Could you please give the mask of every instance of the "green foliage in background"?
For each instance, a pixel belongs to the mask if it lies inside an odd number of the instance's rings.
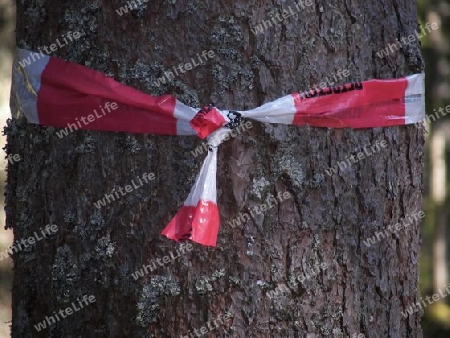
[[[426,64],[426,87],[427,93],[426,98],[427,114],[433,114],[434,110],[450,104],[450,50],[449,46],[450,38],[450,0],[418,0],[419,21],[421,25],[435,21],[439,22],[439,29],[434,36],[427,35],[422,38],[422,51]],[[430,296],[434,293],[433,286],[433,247],[436,236],[436,226],[440,217],[446,214],[447,206],[450,202],[449,198],[441,205],[435,202],[430,194],[430,163],[429,159],[430,151],[430,140],[434,132],[439,126],[450,123],[449,115],[438,120],[427,127],[429,131],[426,156],[426,169],[424,177],[425,189],[423,209],[426,213],[426,217],[421,229],[422,242],[419,265],[420,271],[420,283],[421,297]],[[436,338],[450,338],[450,297],[446,297],[441,301],[426,307],[422,323],[422,327],[425,338],[431,337]],[[450,248],[450,232],[448,228],[449,220],[446,218],[446,243]],[[450,159],[447,150],[446,159],[447,168]],[[450,195],[450,191],[447,184],[447,196]],[[448,175],[449,170],[447,169],[447,182],[450,182]],[[447,251],[447,261],[449,261],[450,255]]]

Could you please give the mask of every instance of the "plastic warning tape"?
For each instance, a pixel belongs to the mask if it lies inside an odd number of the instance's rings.
[[[84,66],[24,49],[17,49],[13,69],[12,92],[20,110],[30,123],[65,128],[72,124],[82,129],[166,135],[196,135],[202,139],[207,138],[211,147],[193,187],[182,208],[164,229],[162,234],[177,241],[189,239],[204,245],[215,246],[219,229],[219,214],[216,193],[217,147],[230,132],[245,118],[267,123],[287,124],[300,126],[306,124],[316,127],[341,128],[367,128],[396,126],[420,122],[425,118],[424,74],[415,74],[404,78],[383,80],[373,80],[291,94],[250,110],[221,110],[210,105],[200,109],[187,106],[171,95],[152,96],[118,82],[102,73]],[[97,118],[92,117],[88,123],[79,123],[86,120],[86,114],[94,114]],[[110,106],[113,101],[115,109],[106,113],[103,108]]]

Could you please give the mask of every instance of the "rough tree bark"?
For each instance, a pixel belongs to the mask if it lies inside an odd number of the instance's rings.
[[[16,114],[17,108],[12,100],[14,118],[7,128],[9,154],[19,154],[23,160],[9,167],[6,196],[7,227],[13,228],[15,239],[27,238],[47,224],[57,224],[58,233],[13,256],[14,268],[12,337],[189,337],[211,320],[230,311],[233,317],[208,333],[215,337],[348,337],[361,332],[367,337],[421,337],[419,312],[403,318],[401,311],[417,300],[418,223],[414,223],[408,230],[368,247],[362,241],[421,208],[423,132],[413,126],[352,130],[300,127],[252,123],[254,128],[223,144],[219,151],[218,187],[221,227],[217,249],[194,245],[194,250],[136,280],[130,275],[149,261],[175,253],[179,245],[158,235],[186,198],[202,161],[189,152],[201,143],[196,138],[79,131],[59,140],[56,129],[28,124]],[[412,34],[417,27],[415,2],[408,0],[350,1],[331,3],[319,0],[296,11],[294,1],[241,0],[231,1],[152,1],[120,17],[115,11],[126,1],[78,1],[43,0],[17,3],[17,46],[30,49],[50,45],[68,31],[84,31],[82,39],[57,50],[53,55],[100,70],[122,82],[154,95],[173,92],[185,104],[196,106],[212,103],[223,109],[248,109],[295,91],[305,90],[342,70],[350,70],[350,76],[338,84],[365,79],[402,77],[424,69],[417,42],[381,60],[375,54],[397,38]],[[155,172],[156,181],[99,210],[92,204],[115,187],[122,187],[146,172]],[[215,51],[217,57],[158,88],[153,82],[166,70],[210,49]],[[228,222],[254,205],[263,204],[268,194],[291,192],[294,197],[233,229]],[[389,147],[353,165],[350,169],[328,177],[324,170],[378,140],[386,140]],[[33,326],[84,295],[95,295],[96,302],[38,333]],[[290,5],[297,14],[256,35],[250,29]],[[291,281],[308,273],[309,277],[296,285]],[[268,293],[278,288],[285,291],[269,298]]]

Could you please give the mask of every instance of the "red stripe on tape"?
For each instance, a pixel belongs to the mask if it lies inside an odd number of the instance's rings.
[[[295,104],[297,112],[294,117],[293,124],[297,125],[310,124],[311,126],[337,128],[349,127],[354,128],[364,128],[384,126],[391,126],[405,123],[405,92],[408,82],[404,77],[403,79],[385,80],[372,80],[360,83],[353,83],[338,87],[326,88],[319,91],[309,92],[309,95],[297,93],[293,94]]]
[[[62,127],[67,127],[68,123],[76,125],[80,129],[91,129],[107,131],[115,131],[177,135],[177,121],[174,115],[176,99],[170,95],[154,97],[118,82],[99,72],[80,65],[68,62],[55,58],[51,58],[41,77],[41,87],[38,97],[38,106],[39,120],[41,124]],[[117,109],[107,109],[105,105],[110,105],[117,103]],[[87,120],[89,115],[92,122],[85,124],[81,119]]]
[[[200,244],[210,246],[216,246],[218,232],[219,230],[219,211],[216,203],[209,201],[202,201],[200,200],[197,206],[183,206],[161,233],[162,234],[171,239],[177,241],[189,239]]]

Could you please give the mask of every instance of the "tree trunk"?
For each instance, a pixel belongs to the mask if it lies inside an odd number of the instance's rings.
[[[22,160],[9,168],[6,192],[7,223],[17,239],[27,238],[50,223],[58,226],[58,232],[13,256],[14,268],[12,337],[197,337],[205,326],[212,337],[353,337],[360,332],[367,337],[421,337],[419,311],[405,318],[400,313],[418,300],[417,273],[419,234],[417,221],[407,229],[368,247],[363,241],[421,208],[423,132],[413,126],[352,130],[286,126],[252,122],[254,127],[220,146],[218,162],[218,201],[222,217],[217,249],[193,244],[194,249],[135,280],[132,274],[146,265],[177,252],[181,245],[160,236],[160,232],[184,202],[202,162],[190,152],[202,143],[195,137],[175,137],[91,131],[77,131],[60,140],[54,128],[31,125],[18,116],[16,104],[12,100],[13,120],[8,127],[8,154],[20,154]],[[423,66],[418,42],[383,59],[375,55],[397,37],[411,35],[417,27],[416,6],[411,0],[352,1],[345,4],[328,4],[320,0],[310,5],[289,1],[274,5],[271,1],[237,0],[232,2],[176,1],[151,1],[120,17],[116,12],[126,1],[62,3],[58,0],[18,3],[17,46],[34,50],[41,46],[49,46],[69,31],[81,31],[85,34],[79,41],[60,48],[53,55],[99,70],[126,84],[154,95],[170,93],[194,108],[210,103],[224,109],[249,109],[295,91],[302,91],[327,80],[341,84],[359,80],[402,77],[421,71]],[[145,173],[155,173],[155,181],[100,210],[93,204],[114,188],[124,186]],[[203,51],[214,50],[216,57],[158,87],[154,82],[168,69],[188,61]],[[330,177],[325,170],[379,140],[387,141],[387,148]],[[238,215],[264,203],[269,193],[275,195],[289,191],[293,197],[233,228],[230,224]],[[96,297],[93,303],[39,332],[33,326],[86,295]],[[296,13],[258,34],[253,28],[282,10]],[[333,80],[338,70],[351,72],[347,79]]]

